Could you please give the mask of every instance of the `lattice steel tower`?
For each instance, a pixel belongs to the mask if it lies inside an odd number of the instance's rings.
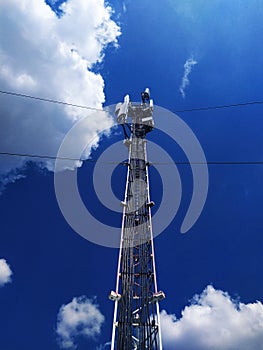
[[[123,208],[120,249],[117,272],[116,290],[110,293],[109,298],[115,302],[112,335],[111,350],[162,350],[159,309],[159,301],[165,297],[163,292],[157,290],[153,237],[151,215],[151,207],[155,204],[150,200],[148,166],[146,147],[146,134],[154,128],[153,115],[153,102],[150,97],[148,88],[141,95],[142,100],[140,104],[131,103],[127,94],[123,103],[118,103],[116,107],[117,122],[122,125],[125,137],[124,144],[128,147],[129,153],[127,165],[127,177],[124,201],[122,202]]]

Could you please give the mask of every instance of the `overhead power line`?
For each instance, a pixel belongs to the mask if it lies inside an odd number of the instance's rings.
[[[8,91],[0,90],[1,95],[2,94],[9,95],[16,97],[20,97],[25,98],[42,101],[45,102],[58,104],[84,109],[92,110],[97,111],[103,111],[103,109],[101,109],[89,106],[81,105],[76,104],[57,100],[40,97],[33,96],[21,93],[19,93]],[[187,109],[175,110],[176,113],[190,112],[199,111],[203,111],[221,109],[239,107],[247,106],[252,105],[259,105],[263,104],[263,100],[258,100],[260,101],[251,101],[240,103],[231,104],[219,105],[212,106],[196,107]]]
[[[61,157],[46,155],[33,154],[25,153],[20,153],[4,152],[0,152],[0,155],[9,156],[27,157],[32,158],[46,159],[57,160],[55,159],[63,160],[80,161],[82,160],[80,159],[69,157]],[[92,161],[94,160],[88,159],[86,160],[88,161]]]
[[[103,111],[103,109],[96,108],[94,107],[79,105],[71,103],[50,99],[39,97],[18,93],[7,91],[0,90],[0,93],[17,97],[21,97],[30,99],[37,100],[45,102],[59,104],[73,107],[91,110],[99,111]]]
[[[173,162],[150,162],[150,164],[155,165],[173,165],[171,164],[186,165],[192,164],[199,165],[206,165],[204,164],[213,165],[263,165],[263,161],[213,161],[201,162],[179,161],[175,161]],[[1,153],[0,151],[0,155],[5,156],[13,156],[24,157],[33,158],[46,159],[57,160],[55,159],[61,160],[82,161],[91,162],[95,162],[98,160],[90,159],[82,159],[70,157],[62,157],[56,156],[44,155],[25,153],[2,152]],[[112,164],[128,164],[124,162],[109,161],[103,163]]]
[[[211,106],[203,107],[192,108],[190,109],[176,110],[177,113],[185,112],[202,111],[213,110],[218,109],[222,109],[229,108],[246,106],[253,105],[258,105],[263,104],[263,101],[250,101],[248,102],[240,103],[224,105]]]

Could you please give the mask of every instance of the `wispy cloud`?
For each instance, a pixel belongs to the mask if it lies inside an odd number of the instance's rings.
[[[76,349],[76,337],[82,336],[88,338],[94,338],[99,335],[101,331],[101,327],[103,323],[105,318],[99,309],[98,305],[94,299],[89,299],[84,296],[80,297],[76,297],[69,303],[61,307],[58,314],[57,326],[56,330],[58,337],[58,342],[61,348],[68,349]]]
[[[126,13],[127,11],[127,7],[125,2],[124,1],[122,5],[123,7],[123,12]]]
[[[1,260],[0,258],[0,287],[4,286],[6,284],[11,282],[11,278],[12,274],[13,274],[9,265],[6,260],[2,258]]]
[[[165,310],[161,312],[161,324],[163,336],[164,348],[168,350],[178,349],[183,350],[233,350],[237,349],[242,350],[257,350],[262,348],[263,340],[263,304],[259,302],[244,304],[236,300],[231,299],[228,293],[216,289],[210,285],[205,289],[201,295],[197,295],[193,298],[192,303],[183,310],[181,319],[177,319],[175,315],[168,314]]]
[[[122,3],[123,14],[124,13],[126,13],[128,9],[129,3],[130,5],[130,0],[123,0]]]
[[[102,350],[109,349],[111,345],[111,342],[107,342],[104,344],[100,345],[96,347],[96,350]]]
[[[191,57],[192,58],[187,59],[187,60],[184,65],[184,73],[179,90],[181,93],[183,98],[185,98],[185,90],[187,86],[188,86],[190,82],[189,81],[189,74],[191,73],[193,66],[197,64],[198,62]]]

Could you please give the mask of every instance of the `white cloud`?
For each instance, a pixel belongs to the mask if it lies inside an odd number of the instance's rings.
[[[186,307],[183,311],[181,319],[176,319],[176,315],[168,314],[163,310],[161,314],[161,323],[164,347],[167,350],[173,349],[188,350],[256,350],[263,349],[263,304],[259,302],[245,304],[238,301],[232,300],[228,293],[215,289],[210,285],[205,289],[201,295],[196,295],[193,299],[191,305]]]
[[[11,278],[12,272],[10,266],[8,264],[5,259],[0,259],[0,287],[1,287],[10,282],[11,282]]]
[[[111,342],[107,342],[104,344],[102,344],[96,347],[96,350],[102,350],[109,349],[111,346]]]
[[[111,18],[111,8],[105,5],[104,0],[69,0],[61,6],[64,14],[59,18],[43,0],[1,0],[0,14],[1,30],[0,67],[0,89],[65,101],[76,104],[100,108],[105,100],[104,91],[104,81],[101,75],[92,72],[93,65],[103,59],[104,48],[112,42],[116,47],[120,29]],[[93,112],[76,108],[50,104],[42,102],[0,94],[1,115],[0,124],[0,151],[56,155],[63,137],[76,121],[88,115],[89,120],[85,133],[86,141],[93,140],[86,152],[87,157],[92,146],[96,146],[99,138],[97,133],[112,126],[112,119],[105,113],[100,113],[99,117]],[[1,157],[1,164],[0,175],[5,176],[10,172],[17,173],[17,169],[22,169],[28,158],[8,157]],[[51,161],[41,161],[48,169],[52,170],[53,166]],[[41,160],[34,159],[35,163]]]
[[[56,330],[60,347],[65,349],[76,348],[76,338],[82,336],[89,338],[94,338],[100,334],[102,324],[105,318],[100,311],[94,299],[89,299],[83,296],[81,297],[76,297],[69,303],[61,307],[58,314],[57,328]]]
[[[198,62],[193,59],[194,58],[188,58],[184,65],[184,73],[179,90],[181,93],[183,98],[185,98],[185,90],[186,88],[189,84],[189,74],[191,73],[192,69],[192,67],[198,63]]]
[[[125,2],[123,2],[123,12],[126,13],[127,11],[127,7]]]

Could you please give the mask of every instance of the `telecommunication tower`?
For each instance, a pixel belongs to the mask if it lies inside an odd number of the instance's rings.
[[[127,94],[123,103],[118,103],[115,111],[118,123],[122,125],[125,137],[124,143],[128,148],[127,177],[123,204],[123,210],[120,247],[117,272],[116,290],[110,293],[109,298],[115,302],[112,333],[111,350],[162,350],[162,343],[160,326],[159,303],[165,296],[163,292],[157,290],[155,261],[151,213],[151,208],[155,203],[150,200],[148,168],[150,164],[147,159],[146,136],[154,127],[153,114],[153,102],[150,98],[150,93],[148,87],[141,95],[142,102],[136,104],[131,102]]]

